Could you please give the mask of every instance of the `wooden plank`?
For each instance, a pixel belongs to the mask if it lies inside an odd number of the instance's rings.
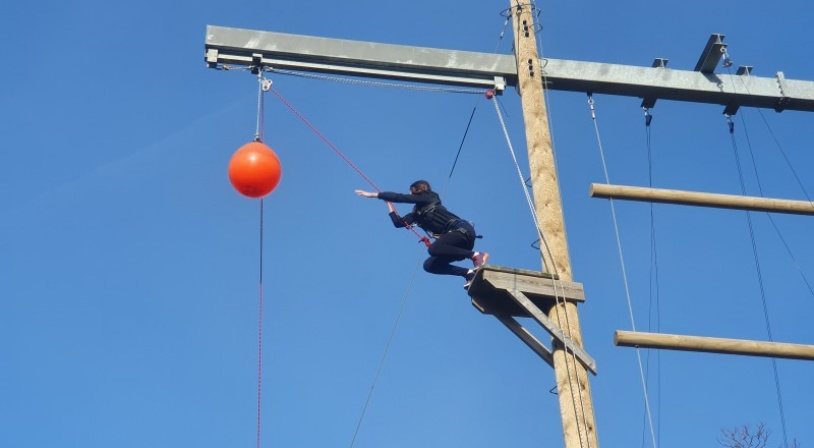
[[[721,194],[652,188],[601,184],[590,184],[590,197],[686,205],[731,209],[805,215],[814,215],[814,203],[807,201],[802,201],[768,198]]]
[[[484,279],[497,289],[517,289],[526,294],[547,297],[557,297],[564,299],[581,302],[585,301],[584,291],[582,285],[578,283],[554,280],[550,274],[540,272],[486,265],[482,268],[484,273]]]
[[[582,285],[578,283],[555,280],[551,274],[541,272],[490,265],[485,265],[479,269],[468,291],[474,305],[482,312],[486,314],[502,313],[517,317],[532,317],[529,313],[514,300],[508,290],[513,289],[519,290],[524,294],[541,310],[546,310],[555,304],[557,300],[566,300],[570,302],[584,302],[585,298]]]
[[[717,353],[806,360],[814,360],[814,345],[807,345],[747,340],[663,334],[622,331],[615,331],[614,344],[620,346],[667,349],[674,350],[708,352]]]

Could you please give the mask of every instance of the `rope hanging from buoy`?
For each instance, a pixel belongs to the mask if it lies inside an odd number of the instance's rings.
[[[242,146],[234,153],[229,163],[228,170],[229,180],[236,191],[246,197],[259,199],[259,272],[257,358],[257,411],[256,444],[257,448],[261,447],[262,419],[262,370],[264,297],[263,282],[263,233],[264,197],[272,192],[277,186],[281,178],[282,171],[279,159],[272,149],[263,142],[264,136],[264,93],[271,88],[271,81],[262,77],[262,72],[258,70],[258,93],[256,127],[253,141]]]

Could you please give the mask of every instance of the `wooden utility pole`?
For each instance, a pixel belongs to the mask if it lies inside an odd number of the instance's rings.
[[[557,172],[550,134],[544,98],[543,71],[537,49],[533,5],[516,0],[511,0],[511,11],[513,20],[514,40],[519,90],[522,105],[533,194],[539,229],[542,234],[540,244],[544,271],[557,276],[564,281],[573,281]],[[553,360],[566,448],[598,448],[592,399],[586,368],[569,354],[555,338],[553,342]],[[575,345],[583,347],[582,339],[576,303],[558,299],[546,312],[549,318],[555,322]]]

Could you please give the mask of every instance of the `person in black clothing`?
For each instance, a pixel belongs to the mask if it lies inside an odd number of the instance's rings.
[[[378,198],[387,202],[390,217],[395,227],[419,226],[436,239],[428,248],[429,258],[425,260],[423,267],[425,271],[435,274],[460,276],[466,279],[464,287],[468,288],[475,275],[475,271],[487,261],[488,253],[473,251],[476,237],[475,230],[471,223],[460,218],[446,209],[443,205],[438,194],[432,191],[429,182],[420,180],[410,185],[410,194],[403,194],[392,192],[369,192],[361,190],[354,190],[357,195],[368,198]],[[414,203],[413,211],[402,217],[398,215],[393,203]],[[467,259],[471,259],[474,265],[473,270],[450,264],[453,262]]]

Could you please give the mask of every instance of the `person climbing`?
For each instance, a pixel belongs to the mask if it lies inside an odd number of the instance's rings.
[[[386,201],[390,217],[395,227],[399,228],[415,225],[419,226],[436,240],[427,248],[430,257],[425,260],[423,267],[426,272],[441,275],[454,275],[464,277],[466,281],[464,288],[468,289],[475,275],[476,270],[486,263],[489,257],[488,253],[473,250],[477,236],[473,225],[447,210],[442,204],[439,195],[432,190],[429,183],[423,179],[410,184],[410,195],[392,192],[370,192],[362,190],[354,190],[357,195],[367,198],[377,198]],[[393,203],[415,203],[413,211],[404,216],[399,216]],[[472,260],[474,268],[470,269],[450,264],[456,261],[461,261],[468,258]]]

